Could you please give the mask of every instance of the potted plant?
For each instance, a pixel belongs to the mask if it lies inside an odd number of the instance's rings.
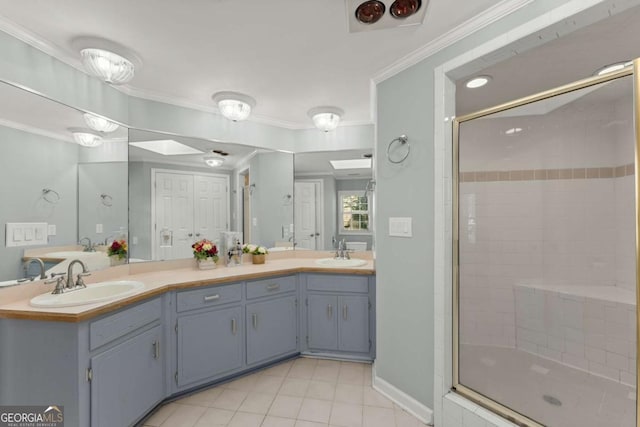
[[[243,252],[252,254],[252,264],[264,264],[268,251],[265,247],[251,244],[245,244],[243,247]]]
[[[110,261],[111,266],[121,265],[125,264],[128,250],[128,246],[125,239],[121,239],[119,240],[115,240],[108,246],[107,251]]]
[[[210,241],[206,239],[202,239],[202,240],[195,242],[192,246],[194,257],[196,258],[199,269],[203,270],[216,268],[216,264],[219,258],[218,255],[218,249],[215,244]]]

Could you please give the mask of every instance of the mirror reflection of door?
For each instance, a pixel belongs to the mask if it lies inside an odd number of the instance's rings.
[[[320,235],[317,228],[317,222],[316,213],[317,209],[316,184],[312,182],[295,181],[294,194],[295,205],[294,209],[295,219],[295,231],[296,247],[307,249],[316,250],[317,246],[317,238]]]
[[[250,178],[250,174],[249,170],[244,171],[246,172],[240,173],[243,178],[242,194],[243,192],[242,203],[242,230],[245,242],[247,243],[251,242],[251,209]]]
[[[226,230],[228,221],[228,204],[227,177],[208,175],[199,175],[190,173],[154,171],[155,181],[155,216],[154,221],[155,249],[154,258],[163,260],[187,258],[192,255],[191,245],[197,240],[205,238],[215,242],[220,239],[220,232]]]

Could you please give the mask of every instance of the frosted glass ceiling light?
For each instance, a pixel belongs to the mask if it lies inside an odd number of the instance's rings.
[[[246,120],[249,116],[256,103],[255,99],[247,95],[235,92],[218,92],[212,96],[213,101],[216,103],[221,114],[228,119],[234,121],[239,121]]]
[[[96,147],[102,144],[103,141],[101,136],[95,132],[89,129],[79,128],[69,128],[68,130],[72,133],[74,141],[80,145],[85,147],[92,148]]]
[[[206,164],[210,167],[221,167],[225,160],[223,157],[216,155],[208,155],[203,158]]]
[[[113,132],[119,128],[119,125],[110,121],[106,119],[86,112],[83,116],[86,124],[92,129],[96,131],[107,133]]]
[[[129,60],[111,51],[95,48],[85,48],[80,51],[84,67],[93,75],[110,84],[119,85],[129,82],[134,76],[134,72],[135,68],[133,63]]]
[[[482,87],[489,83],[492,79],[491,76],[485,75],[481,76],[478,76],[469,80],[465,84],[467,88],[474,89]]]
[[[317,107],[309,110],[308,114],[317,128],[325,132],[328,132],[336,129],[344,112],[342,109],[335,107],[324,106],[322,107]]]

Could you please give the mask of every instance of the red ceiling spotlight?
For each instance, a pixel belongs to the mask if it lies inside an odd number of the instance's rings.
[[[420,9],[421,5],[421,0],[395,0],[390,7],[390,13],[394,18],[399,19],[403,19],[408,17],[416,13]]]
[[[381,19],[385,12],[386,7],[381,1],[377,0],[369,0],[364,2],[358,6],[355,12],[356,19],[360,22],[366,24],[372,24],[376,22]]]

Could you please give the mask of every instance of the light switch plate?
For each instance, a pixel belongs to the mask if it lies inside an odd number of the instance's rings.
[[[103,233],[103,224],[96,224],[96,234],[100,234]]]
[[[48,227],[48,236],[55,236],[57,233],[57,228],[55,224],[49,224]]]
[[[48,224],[44,223],[6,223],[5,242],[6,247],[32,246],[35,245],[47,245],[47,232]]]
[[[412,217],[389,217],[389,236],[396,237],[403,237],[407,238],[412,237]]]

